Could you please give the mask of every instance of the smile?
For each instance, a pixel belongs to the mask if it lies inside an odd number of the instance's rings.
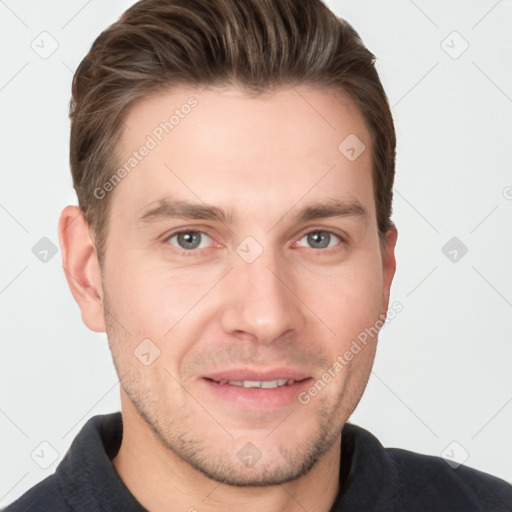
[[[264,381],[248,380],[239,381],[235,380],[229,380],[215,381],[222,385],[226,385],[237,386],[247,388],[274,389],[274,388],[293,385],[296,381],[292,379],[277,379],[275,380],[268,380]]]
[[[265,372],[250,371],[246,369],[228,370],[200,379],[204,390],[209,395],[208,401],[213,401],[223,407],[228,403],[229,414],[234,414],[238,411],[245,410],[266,412],[279,410],[284,407],[297,406],[297,396],[309,386],[313,378],[299,371],[294,371],[290,369],[276,369]]]

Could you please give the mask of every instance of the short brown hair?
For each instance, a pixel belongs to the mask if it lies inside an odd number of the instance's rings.
[[[112,176],[118,163],[116,149],[123,127],[123,117],[134,102],[154,93],[176,86],[234,85],[251,92],[265,92],[281,86],[310,85],[342,90],[350,96],[364,117],[372,139],[373,178],[379,235],[384,236],[391,224],[392,192],[395,164],[395,132],[388,101],[374,65],[375,57],[364,45],[355,30],[343,20],[337,17],[319,0],[141,0],[126,11],[120,19],[99,35],[74,74],[70,112],[71,124],[70,161],[74,185],[81,209],[93,232],[100,263],[105,246],[110,195],[98,199],[94,192]]]

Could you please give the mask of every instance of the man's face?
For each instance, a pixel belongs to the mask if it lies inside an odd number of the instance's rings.
[[[387,309],[389,288],[394,269],[393,243],[380,250],[372,185],[370,136],[356,107],[346,96],[300,86],[253,98],[236,89],[197,90],[177,89],[136,103],[128,113],[120,145],[120,166],[145,144],[151,149],[113,190],[103,274],[108,339],[122,386],[124,405],[146,421],[163,445],[213,479],[233,485],[282,483],[307,472],[321,456],[333,448],[343,426],[358,402],[366,384],[374,357],[376,338],[370,339],[350,361],[344,360],[342,369],[332,369],[362,331],[375,325]],[[367,147],[354,161],[352,151],[340,151],[337,146],[353,133]],[[169,120],[175,109],[180,109],[179,120],[167,134],[159,124]],[[331,380],[309,391],[330,367]],[[192,95],[197,103],[191,108],[181,108]]]

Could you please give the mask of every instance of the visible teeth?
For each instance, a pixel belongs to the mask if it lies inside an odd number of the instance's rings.
[[[262,382],[258,381],[243,381],[241,385],[246,388],[261,388]]]
[[[243,381],[220,381],[220,384],[225,384],[226,382],[231,385],[247,388],[257,388],[270,389],[284,386],[293,384],[295,381],[292,379],[276,379],[278,380],[258,381],[251,381],[247,380]]]

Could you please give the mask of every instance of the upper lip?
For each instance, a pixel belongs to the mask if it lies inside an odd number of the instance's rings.
[[[244,368],[236,368],[215,372],[204,376],[204,378],[211,379],[217,381],[269,381],[281,379],[300,381],[310,377],[310,375],[298,370],[284,367],[278,368],[260,370]]]

